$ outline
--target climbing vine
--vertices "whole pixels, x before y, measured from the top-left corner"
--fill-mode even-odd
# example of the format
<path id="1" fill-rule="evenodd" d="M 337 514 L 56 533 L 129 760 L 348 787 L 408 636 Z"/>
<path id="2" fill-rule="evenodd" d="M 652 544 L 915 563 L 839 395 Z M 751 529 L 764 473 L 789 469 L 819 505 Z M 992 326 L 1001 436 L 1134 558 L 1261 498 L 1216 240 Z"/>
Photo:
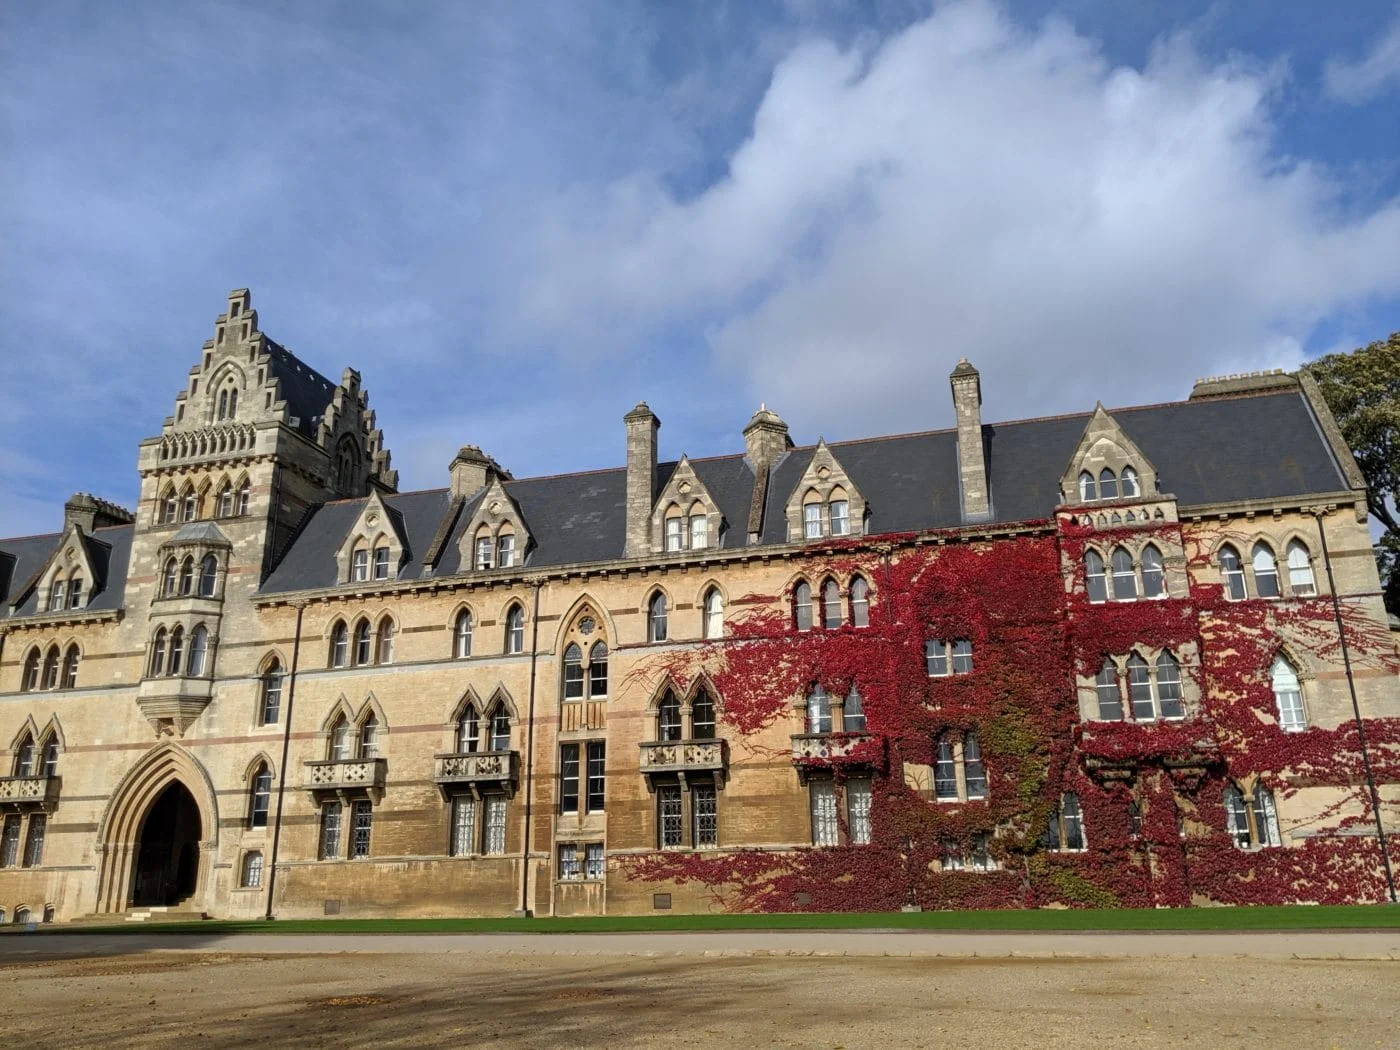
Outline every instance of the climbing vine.
<path id="1" fill-rule="evenodd" d="M 740 848 L 639 854 L 625 861 L 629 878 L 701 885 L 726 907 L 739 910 L 888 910 L 906 906 L 960 908 L 1368 901 L 1382 898 L 1378 842 L 1361 834 L 1372 820 L 1355 721 L 1290 733 L 1278 728 L 1268 668 L 1283 643 L 1313 664 L 1338 662 L 1340 645 L 1330 598 L 1227 601 L 1219 585 L 1200 582 L 1211 556 L 1203 538 L 1174 521 L 1102 530 L 1062 520 L 1007 539 L 970 543 L 951 533 L 917 545 L 908 537 L 885 537 L 881 552 L 851 544 L 803 567 L 819 603 L 818 580 L 863 574 L 873 589 L 868 626 L 796 631 L 787 594 L 778 606 L 759 595 L 738 600 L 726 640 L 658 657 L 633 673 L 685 683 L 707 674 L 720 700 L 721 720 L 738 759 L 789 754 L 770 743 L 784 725 L 800 732 L 802 697 L 818 682 L 835 698 L 859 690 L 867 731 L 843 741 L 840 758 L 801 758 L 796 774 L 872 778 L 870 842 L 777 851 Z M 1176 654 L 1188 700 L 1187 719 L 1173 722 L 1107 722 L 1081 718 L 1079 695 L 1108 655 L 1137 649 Z M 1238 850 L 1228 832 L 1222 792 L 1231 783 L 1268 786 L 1281 804 L 1304 788 L 1327 788 L 1332 801 L 1311 827 L 1294 827 L 1287 847 Z M 1173 555 L 1171 597 L 1129 602 L 1090 602 L 1080 567 L 1086 546 L 1149 539 Z M 939 734 L 976 732 L 988 781 L 985 800 L 934 802 L 913 770 L 934 765 Z M 1353 600 L 1341 611 L 1352 658 L 1396 673 L 1389 632 Z M 1072 852 L 1047 849 L 1042 836 L 1064 791 L 1079 796 L 1087 848 Z M 1400 720 L 1371 719 L 1364 724 L 1373 767 L 1380 781 L 1400 780 Z M 971 641 L 972 672 L 931 678 L 923 646 L 932 639 Z M 987 835 L 993 870 L 966 870 L 976 840 Z"/>

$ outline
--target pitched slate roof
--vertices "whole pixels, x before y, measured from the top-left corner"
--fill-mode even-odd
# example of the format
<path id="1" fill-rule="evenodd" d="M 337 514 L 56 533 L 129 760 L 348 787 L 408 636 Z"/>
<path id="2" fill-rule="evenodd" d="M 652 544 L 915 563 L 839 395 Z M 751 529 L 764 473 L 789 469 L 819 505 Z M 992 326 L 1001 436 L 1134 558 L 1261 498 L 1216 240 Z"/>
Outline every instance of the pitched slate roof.
<path id="1" fill-rule="evenodd" d="M 1301 393 L 1292 391 L 1259 396 L 1192 401 L 1114 410 L 1112 415 L 1155 465 L 1163 491 L 1176 495 L 1182 507 L 1239 499 L 1276 498 L 1346 490 L 1346 483 Z M 961 525 L 956 430 L 832 443 L 830 449 L 867 500 L 872 533 L 895 533 Z M 507 481 L 504 488 L 518 504 L 534 541 L 527 565 L 541 567 L 621 558 L 625 534 L 626 468 Z M 984 425 L 994 523 L 1049 518 L 1059 502 L 1059 483 L 1092 413 Z M 336 585 L 335 555 L 364 502 L 350 499 L 316 509 L 262 590 L 271 593 Z M 755 476 L 741 454 L 690 461 L 719 507 L 727 524 L 721 546 L 743 547 Z M 452 506 L 447 490 L 385 496 L 385 503 L 402 516 L 413 554 L 400 579 L 422 576 L 421 560 Z M 786 543 L 785 505 L 814 454 L 814 445 L 792 449 L 772 471 L 760 543 Z M 452 526 L 433 576 L 462 573 L 461 538 L 483 494 L 469 496 Z M 676 461 L 658 464 L 655 494 L 660 494 L 676 466 Z"/>
<path id="2" fill-rule="evenodd" d="M 297 419 L 296 429 L 308 436 L 314 436 L 320 420 L 332 400 L 336 384 L 303 362 L 290 351 L 271 339 L 266 339 L 266 345 L 270 360 L 270 373 L 279 380 L 279 393 L 286 402 L 289 415 Z"/>
<path id="3" fill-rule="evenodd" d="M 32 615 L 37 612 L 38 590 L 31 586 L 35 576 L 48 562 L 63 538 L 63 532 L 0 541 L 0 565 L 7 561 L 12 565 L 8 580 L 0 570 L 0 619 Z M 96 592 L 91 594 L 85 610 L 111 611 L 122 607 L 133 531 L 133 525 L 127 524 L 96 529 L 84 538 L 86 551 L 95 576 Z M 11 607 L 17 600 L 21 604 L 11 612 Z"/>

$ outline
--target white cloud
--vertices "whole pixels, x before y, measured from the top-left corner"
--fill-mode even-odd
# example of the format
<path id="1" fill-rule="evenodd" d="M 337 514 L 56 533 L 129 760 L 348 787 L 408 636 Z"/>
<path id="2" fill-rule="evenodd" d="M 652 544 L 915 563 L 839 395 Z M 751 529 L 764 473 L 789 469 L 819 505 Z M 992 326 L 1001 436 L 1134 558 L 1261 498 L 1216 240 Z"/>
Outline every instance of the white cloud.
<path id="1" fill-rule="evenodd" d="M 1287 82 L 1285 69 L 1202 62 L 1185 36 L 1161 41 L 1143 69 L 1110 68 L 1094 44 L 1060 21 L 1020 29 L 996 5 L 953 2 L 872 50 L 843 50 L 817 40 L 796 48 L 777 66 L 748 138 L 730 159 L 727 172 L 701 194 L 686 199 L 668 190 L 664 171 L 637 171 L 598 190 L 582 186 L 542 207 L 515 265 L 522 292 L 509 309 L 509 332 L 520 341 L 554 340 L 602 357 L 685 321 L 704 326 L 717 363 L 808 431 L 844 436 L 947 423 L 947 371 L 964 354 L 982 368 L 990 418 L 1184 396 L 1194 376 L 1241 368 L 1295 365 L 1303 342 L 1321 317 L 1400 290 L 1400 201 L 1346 215 L 1327 171 L 1279 154 L 1270 117 Z"/>
<path id="2" fill-rule="evenodd" d="M 1365 57 L 1354 62 L 1335 57 L 1328 60 L 1324 68 L 1324 89 L 1329 96 L 1349 104 L 1360 104 L 1376 98 L 1395 84 L 1400 84 L 1400 15 L 1396 16 L 1384 34 L 1378 39 Z"/>

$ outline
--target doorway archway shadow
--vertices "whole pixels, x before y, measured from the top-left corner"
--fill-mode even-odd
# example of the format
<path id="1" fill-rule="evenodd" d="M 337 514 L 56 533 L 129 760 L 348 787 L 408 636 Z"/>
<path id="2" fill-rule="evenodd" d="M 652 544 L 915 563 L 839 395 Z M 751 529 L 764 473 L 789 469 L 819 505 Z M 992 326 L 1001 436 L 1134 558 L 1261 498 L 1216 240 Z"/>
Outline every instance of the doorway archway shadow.
<path id="1" fill-rule="evenodd" d="M 189 790 L 177 779 L 169 784 L 153 802 L 144 817 L 138 837 L 132 887 L 132 904 L 136 906 L 168 906 L 192 896 L 198 887 L 201 831 L 202 827 L 198 807 Z"/>

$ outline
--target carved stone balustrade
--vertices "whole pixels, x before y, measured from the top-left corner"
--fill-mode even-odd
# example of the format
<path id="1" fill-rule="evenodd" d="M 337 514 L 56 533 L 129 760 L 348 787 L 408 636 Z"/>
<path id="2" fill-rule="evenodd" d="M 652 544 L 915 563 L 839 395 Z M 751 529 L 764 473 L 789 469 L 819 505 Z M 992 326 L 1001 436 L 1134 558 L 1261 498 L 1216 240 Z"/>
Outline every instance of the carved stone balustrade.
<path id="1" fill-rule="evenodd" d="M 837 767 L 852 768 L 883 768 L 885 764 L 884 740 L 867 733 L 827 733 L 823 734 L 796 734 L 792 736 L 792 760 L 800 778 L 805 780 L 806 774 L 814 770 L 829 770 Z"/>
<path id="2" fill-rule="evenodd" d="M 498 791 L 503 789 L 508 796 L 513 795 L 519 779 L 519 753 L 515 750 L 441 754 L 435 756 L 434 780 L 445 795 L 466 790 L 479 797 L 484 790 Z"/>
<path id="3" fill-rule="evenodd" d="M 51 810 L 58 800 L 60 781 L 58 776 L 40 775 L 0 777 L 0 810 Z"/>
<path id="4" fill-rule="evenodd" d="M 721 739 L 685 739 L 687 740 L 644 742 L 640 744 L 640 770 L 650 781 L 654 775 L 661 774 L 683 778 L 690 774 L 713 774 L 718 782 L 726 779 L 728 763 L 727 742 Z"/>
<path id="5" fill-rule="evenodd" d="M 387 775 L 387 760 L 378 757 L 342 760 L 314 761 L 305 763 L 305 774 L 304 787 L 311 792 L 348 797 L 360 797 L 368 795 L 377 799 L 382 794 Z"/>

